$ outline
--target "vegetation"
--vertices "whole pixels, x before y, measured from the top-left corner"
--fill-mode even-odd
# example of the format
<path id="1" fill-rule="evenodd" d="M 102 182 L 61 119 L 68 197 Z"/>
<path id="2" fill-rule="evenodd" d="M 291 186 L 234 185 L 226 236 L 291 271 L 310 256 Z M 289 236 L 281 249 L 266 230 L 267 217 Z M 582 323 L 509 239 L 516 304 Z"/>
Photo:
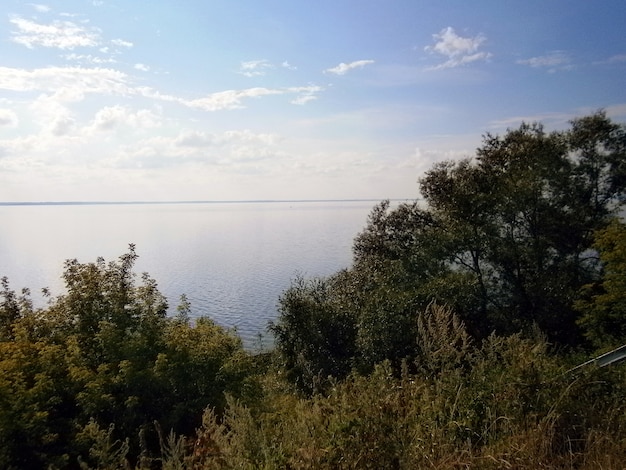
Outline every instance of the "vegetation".
<path id="1" fill-rule="evenodd" d="M 505 336 L 520 332 L 527 337 L 539 329 L 551 345 L 563 347 L 614 346 L 626 343 L 623 292 L 618 280 L 624 276 L 624 232 L 617 216 L 626 195 L 626 129 L 599 113 L 574 121 L 569 131 L 546 133 L 540 124 L 524 125 L 502 137 L 487 135 L 475 159 L 436 164 L 420 181 L 423 202 L 404 203 L 393 209 L 384 201 L 372 210 L 367 226 L 354 242 L 354 266 L 326 280 L 298 281 L 281 298 L 281 315 L 273 328 L 288 376 L 306 393 L 324 390 L 324 377 L 345 378 L 353 368 L 365 374 L 385 359 L 398 371 L 402 360 L 419 361 L 417 342 L 421 331 L 415 316 L 433 301 L 451 307 L 465 324 L 471 337 L 480 342 L 493 333 Z M 588 300 L 576 302 L 584 286 Z"/>
<path id="2" fill-rule="evenodd" d="M 590 342 L 598 348 L 616 346 L 624 343 L 626 338 L 626 225 L 615 219 L 610 225 L 597 233 L 594 246 L 599 252 L 603 265 L 603 275 L 595 282 L 583 287 L 580 298 L 575 304 L 582 315 L 578 321 Z"/>
<path id="3" fill-rule="evenodd" d="M 27 291 L 20 296 L 11 291 L 5 278 L 0 293 L 0 443 L 0 468 L 45 468 L 47 464 L 60 468 L 81 462 L 88 466 L 92 461 L 89 450 L 104 432 L 113 443 L 108 451 L 127 451 L 137 459 L 141 450 L 147 455 L 159 449 L 158 428 L 191 435 L 199 424 L 202 411 L 208 406 L 220 411 L 226 404 L 225 394 L 243 398 L 255 388 L 250 376 L 251 359 L 243 350 L 239 339 L 203 317 L 191 324 L 185 303 L 174 318 L 166 317 L 166 303 L 153 280 L 144 274 L 140 285 L 136 285 L 132 268 L 137 256 L 133 246 L 118 261 L 107 264 L 101 258 L 95 263 L 82 264 L 74 260 L 66 262 L 64 276 L 67 293 L 50 301 L 46 309 L 34 310 Z"/>
<path id="4" fill-rule="evenodd" d="M 0 286 L 0 468 L 166 469 L 347 468 L 621 468 L 626 458 L 626 370 L 622 364 L 609 369 L 571 369 L 594 354 L 626 343 L 626 227 L 618 216 L 626 196 L 626 129 L 599 113 L 574 121 L 568 131 L 546 133 L 540 125 L 523 125 L 502 137 L 487 135 L 475 159 L 437 164 L 419 182 L 424 201 L 393 206 L 386 201 L 374 207 L 364 231 L 354 240 L 354 266 L 325 279 L 296 279 L 279 301 L 280 316 L 271 328 L 277 342 L 274 352 L 254 354 L 244 351 L 238 337 L 205 318 L 191 319 L 191 305 L 183 298 L 175 316 L 166 316 L 167 305 L 154 280 L 144 274 L 137 283 L 134 246 L 115 262 L 65 263 L 65 294 L 49 298 L 45 308 L 34 308 L 27 290 L 16 294 L 4 278 Z"/>
<path id="5" fill-rule="evenodd" d="M 524 468 L 579 468 L 583 469 L 622 468 L 626 457 L 626 409 L 625 405 L 626 377 L 624 369 L 582 371 L 577 377 L 564 373 L 568 362 L 550 353 L 545 338 L 524 339 L 518 334 L 505 337 L 491 335 L 479 345 L 470 339 L 463 325 L 449 309 L 433 304 L 417 318 L 424 327 L 418 342 L 421 357 L 432 359 L 414 364 L 405 362 L 398 375 L 388 361 L 377 364 L 368 376 L 353 372 L 343 380 L 333 382 L 325 393 L 307 398 L 266 385 L 270 390 L 263 401 L 255 407 L 245 407 L 233 401 L 221 422 L 209 410 L 205 415 L 195 455 L 185 462 L 201 468 L 381 469 Z"/>

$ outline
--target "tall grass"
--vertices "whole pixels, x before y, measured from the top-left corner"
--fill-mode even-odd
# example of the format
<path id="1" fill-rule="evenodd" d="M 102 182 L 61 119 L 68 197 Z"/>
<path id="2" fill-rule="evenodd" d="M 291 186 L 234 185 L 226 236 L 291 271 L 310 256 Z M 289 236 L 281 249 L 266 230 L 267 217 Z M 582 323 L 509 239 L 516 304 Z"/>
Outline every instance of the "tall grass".
<path id="1" fill-rule="evenodd" d="M 231 398 L 221 419 L 211 410 L 206 411 L 196 437 L 187 439 L 183 452 L 179 441 L 171 436 L 170 441 L 176 452 L 164 450 L 163 468 L 216 469 L 505 469 L 618 469 L 626 462 L 626 384 L 623 366 L 605 370 L 589 369 L 574 377 L 563 373 L 571 366 L 563 358 L 550 353 L 548 344 L 541 338 L 529 340 L 518 336 L 489 338 L 481 345 L 471 344 L 462 324 L 448 309 L 434 305 L 420 317 L 419 361 L 404 364 L 399 372 L 387 362 L 380 363 L 369 376 L 354 374 L 340 383 L 334 383 L 327 392 L 309 398 L 298 395 L 283 382 L 279 371 L 270 371 L 265 377 L 265 395 L 252 406 L 244 406 Z"/>

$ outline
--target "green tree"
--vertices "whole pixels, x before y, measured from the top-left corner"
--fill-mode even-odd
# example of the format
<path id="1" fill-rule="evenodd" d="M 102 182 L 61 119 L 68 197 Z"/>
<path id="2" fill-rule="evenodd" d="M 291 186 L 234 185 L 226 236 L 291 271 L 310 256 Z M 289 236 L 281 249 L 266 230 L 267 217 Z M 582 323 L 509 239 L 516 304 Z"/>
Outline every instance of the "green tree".
<path id="1" fill-rule="evenodd" d="M 24 320 L 13 325 L 14 337 L 9 341 L 0 341 L 0 468 L 41 468 L 44 462 L 61 467 L 67 464 L 69 451 L 66 445 L 71 438 L 76 410 L 73 395 L 76 391 L 69 376 L 64 346 L 33 337 L 32 331 Z"/>
<path id="2" fill-rule="evenodd" d="M 137 255 L 132 244 L 128 253 L 108 264 L 101 258 L 93 263 L 66 262 L 64 274 L 66 293 L 50 300 L 47 307 L 34 310 L 27 294 L 17 295 L 3 281 L 0 308 L 0 443 L 0 468 L 35 468 L 77 466 L 79 456 L 86 465 L 96 465 L 93 449 L 103 443 L 101 433 L 91 431 L 108 429 L 105 441 L 124 443 L 131 461 L 141 453 L 159 453 L 160 441 L 155 421 L 162 430 L 191 434 L 200 423 L 203 410 L 209 405 L 219 413 L 224 407 L 227 393 L 240 398 L 245 397 L 253 386 L 250 357 L 243 349 L 240 339 L 207 319 L 189 320 L 189 304 L 184 301 L 177 317 L 167 317 L 167 304 L 155 281 L 145 273 L 138 284 L 133 268 Z"/>
<path id="3" fill-rule="evenodd" d="M 163 332 L 164 347 L 159 351 L 153 364 L 153 379 L 159 383 L 164 393 L 159 397 L 155 397 L 155 406 L 161 414 L 161 426 L 166 430 L 174 429 L 177 433 L 191 436 L 200 425 L 203 411 L 209 405 L 220 415 L 225 406 L 227 394 L 242 399 L 255 394 L 255 385 L 251 377 L 251 358 L 244 350 L 240 338 L 233 333 L 224 329 L 208 318 L 201 317 L 194 321 L 170 321 Z"/>
<path id="4" fill-rule="evenodd" d="M 579 323 L 583 329 L 587 338 L 598 348 L 615 347 L 626 343 L 626 225 L 617 218 L 607 227 L 597 233 L 594 246 L 599 252 L 600 258 L 603 264 L 603 278 L 597 282 L 584 286 L 581 290 L 581 297 L 576 303 L 576 307 L 582 314 Z"/>
<path id="5" fill-rule="evenodd" d="M 283 366 L 288 378 L 292 381 L 304 392 L 311 393 L 322 390 L 328 377 L 344 377 L 350 372 L 355 352 L 355 319 L 350 311 L 342 305 L 341 298 L 335 294 L 334 278 L 326 280 L 316 279 L 308 281 L 298 277 L 281 297 L 279 303 L 280 318 L 269 326 L 276 340 L 276 347 L 283 361 Z"/>
<path id="6" fill-rule="evenodd" d="M 573 300 L 580 286 L 597 278 L 597 259 L 589 254 L 593 231 L 605 226 L 620 205 L 623 188 L 620 183 L 618 163 L 624 160 L 625 136 L 624 127 L 610 122 L 602 112 L 573 122 L 570 131 L 546 133 L 541 125 L 523 125 L 502 137 L 487 135 L 474 161 L 451 162 L 438 165 L 421 180 L 421 191 L 451 249 L 451 266 L 470 273 L 479 287 L 480 312 L 465 310 L 464 317 L 471 325 L 480 314 L 488 328 L 503 333 L 526 330 L 537 324 L 553 342 L 577 344 L 580 340 Z"/>
<path id="7" fill-rule="evenodd" d="M 602 279 L 601 265 L 592 248 L 594 232 L 605 228 L 624 203 L 626 155 L 626 131 L 624 125 L 612 123 L 602 111 L 573 121 L 569 130 L 547 133 L 541 124 L 525 124 L 500 136 L 486 135 L 474 158 L 435 164 L 419 181 L 422 200 L 392 206 L 387 200 L 373 208 L 365 228 L 353 241 L 354 266 L 314 285 L 299 280 L 280 301 L 280 316 L 277 322 L 277 347 L 295 382 L 318 375 L 344 377 L 352 367 L 367 373 L 378 363 L 387 359 L 398 371 L 403 359 L 416 357 L 420 332 L 416 315 L 434 301 L 453 308 L 474 338 L 485 339 L 493 332 L 506 336 L 520 331 L 532 337 L 538 327 L 552 344 L 579 345 L 584 341 L 574 302 L 582 286 Z"/>

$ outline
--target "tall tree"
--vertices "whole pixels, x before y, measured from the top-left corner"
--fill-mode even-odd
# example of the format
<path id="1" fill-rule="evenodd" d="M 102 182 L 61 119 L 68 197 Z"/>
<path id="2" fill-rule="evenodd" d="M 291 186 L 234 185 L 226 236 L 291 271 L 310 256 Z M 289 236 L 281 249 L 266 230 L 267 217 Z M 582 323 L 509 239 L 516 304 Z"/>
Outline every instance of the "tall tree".
<path id="1" fill-rule="evenodd" d="M 318 287 L 301 282 L 289 291 L 281 303 L 276 342 L 287 363 L 306 365 L 309 376 L 343 374 L 353 366 L 364 372 L 386 358 L 398 365 L 403 358 L 415 356 L 419 329 L 415 318 L 432 300 L 453 307 L 474 337 L 483 338 L 495 331 L 500 334 L 541 330 L 553 344 L 577 345 L 583 341 L 579 312 L 573 304 L 582 286 L 600 280 L 603 267 L 593 247 L 593 233 L 606 227 L 625 201 L 626 177 L 626 128 L 599 113 L 572 121 L 570 130 L 547 133 L 541 124 L 524 124 L 499 136 L 487 134 L 475 157 L 436 164 L 419 180 L 423 200 L 392 207 L 388 200 L 373 208 L 365 228 L 355 239 L 353 267 L 331 278 L 319 296 Z M 336 337 L 339 325 L 349 325 L 343 344 Z M 333 357 L 332 368 L 326 360 Z"/>
<path id="2" fill-rule="evenodd" d="M 553 341 L 574 344 L 580 341 L 572 302 L 580 286 L 597 276 L 597 259 L 589 254 L 593 231 L 606 225 L 620 203 L 619 164 L 624 158 L 624 128 L 609 121 L 603 112 L 572 122 L 572 129 L 566 132 L 546 133 L 540 124 L 524 125 L 502 137 L 487 135 L 474 161 L 450 162 L 436 166 L 421 181 L 421 190 L 436 219 L 453 238 L 452 265 L 472 273 L 480 287 L 481 315 L 486 315 L 489 327 L 501 332 L 512 332 L 537 324 Z"/>

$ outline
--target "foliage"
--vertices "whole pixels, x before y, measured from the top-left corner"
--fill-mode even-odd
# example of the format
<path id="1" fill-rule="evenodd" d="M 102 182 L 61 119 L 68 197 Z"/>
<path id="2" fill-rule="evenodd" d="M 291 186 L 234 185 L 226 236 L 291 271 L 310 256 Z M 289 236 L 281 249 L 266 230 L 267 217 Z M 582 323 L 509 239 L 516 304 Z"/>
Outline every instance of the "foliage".
<path id="1" fill-rule="evenodd" d="M 565 374 L 569 362 L 549 353 L 545 338 L 523 339 L 519 334 L 505 338 L 492 335 L 479 345 L 470 341 L 462 324 L 449 309 L 433 304 L 421 321 L 430 320 L 420 343 L 434 358 L 427 374 L 421 360 L 415 373 L 410 372 L 410 364 L 406 364 L 397 376 L 388 361 L 378 364 L 370 375 L 353 374 L 329 388 L 327 393 L 302 398 L 276 388 L 255 406 L 247 407 L 233 400 L 221 421 L 211 410 L 207 411 L 193 450 L 187 453 L 186 468 L 292 468 L 340 469 L 419 468 L 527 468 L 620 468 L 626 455 L 625 402 L 626 385 L 623 367 L 606 372 L 592 369 L 576 377 Z"/>
<path id="2" fill-rule="evenodd" d="M 597 278 L 598 271 L 595 257 L 589 255 L 594 231 L 607 225 L 612 212 L 618 208 L 625 188 L 620 182 L 619 171 L 613 162 L 626 158 L 626 132 L 623 127 L 611 123 L 603 113 L 572 121 L 572 128 L 566 132 L 545 133 L 542 126 L 525 124 L 501 137 L 487 135 L 474 162 L 446 163 L 435 166 L 421 181 L 421 191 L 435 218 L 439 222 L 449 249 L 448 257 L 452 266 L 471 275 L 478 286 L 479 310 L 463 309 L 463 317 L 486 332 L 494 330 L 501 333 L 529 330 L 535 323 L 555 342 L 572 345 L 580 343 L 573 300 L 581 286 Z"/>
<path id="3" fill-rule="evenodd" d="M 141 444 L 137 438 L 141 432 L 145 455 L 159 450 L 159 439 L 154 423 L 169 431 L 191 434 L 200 423 L 201 412 L 209 405 L 219 410 L 225 407 L 225 392 L 243 398 L 256 392 L 250 374 L 251 361 L 238 338 L 204 317 L 191 323 L 185 303 L 178 317 L 166 317 L 167 302 L 157 289 L 156 282 L 144 274 L 137 285 L 132 268 L 137 257 L 133 245 L 117 262 L 106 263 L 103 259 L 84 264 L 72 259 L 65 264 L 64 278 L 67 292 L 49 301 L 47 308 L 34 309 L 27 295 L 18 296 L 3 281 L 0 308 L 1 329 L 0 346 L 0 467 L 35 468 L 48 464 L 59 467 L 76 466 L 80 455 L 83 467 L 100 459 L 100 455 L 113 453 L 120 458 L 138 458 Z"/>
<path id="4" fill-rule="evenodd" d="M 570 130 L 547 133 L 540 124 L 524 124 L 500 137 L 487 134 L 474 159 L 436 163 L 420 181 L 422 202 L 401 203 L 392 208 L 388 200 L 374 207 L 364 230 L 354 239 L 354 266 L 325 280 L 297 281 L 280 300 L 280 316 L 273 329 L 289 377 L 306 393 L 323 390 L 329 376 L 342 379 L 354 368 L 364 374 L 386 359 L 397 373 L 403 359 L 418 360 L 420 326 L 414 319 L 432 301 L 450 306 L 462 319 L 471 337 L 482 342 L 494 332 L 500 335 L 520 333 L 531 337 L 538 328 L 554 345 L 575 347 L 585 345 L 585 337 L 598 336 L 596 321 L 602 315 L 592 311 L 584 321 L 575 302 L 583 285 L 600 282 L 607 258 L 600 262 L 593 247 L 594 232 L 606 228 L 625 200 L 626 127 L 611 122 L 603 112 L 572 121 Z M 614 320 L 624 326 L 622 315 L 613 307 Z"/>
<path id="5" fill-rule="evenodd" d="M 333 302 L 329 300 L 333 287 L 333 280 L 313 280 L 309 281 L 299 278 L 293 283 L 291 288 L 284 293 L 280 300 L 281 321 L 270 326 L 276 340 L 277 347 L 285 359 L 284 366 L 289 378 L 303 390 L 310 392 L 317 391 L 325 382 L 326 376 L 345 376 L 350 370 L 350 358 L 354 352 L 355 329 L 353 320 L 339 302 Z"/>
<path id="6" fill-rule="evenodd" d="M 449 308 L 432 304 L 417 317 L 424 327 L 419 342 L 423 354 L 432 358 L 427 364 L 421 359 L 414 373 L 406 362 L 398 376 L 388 361 L 377 364 L 370 375 L 352 373 L 343 381 L 334 383 L 326 393 L 304 398 L 293 393 L 281 378 L 280 369 L 267 372 L 264 379 L 264 395 L 247 405 L 234 398 L 229 398 L 223 415 L 208 407 L 204 414 L 202 424 L 193 438 L 172 434 L 160 435 L 161 453 L 159 460 L 140 460 L 136 468 L 146 469 L 156 462 L 164 469 L 300 469 L 459 468 L 578 469 L 621 468 L 626 457 L 626 395 L 626 371 L 623 366 L 608 371 L 595 369 L 583 370 L 576 375 L 565 372 L 572 365 L 568 359 L 550 354 L 545 338 L 524 339 L 519 335 L 504 337 L 492 335 L 480 344 L 470 340 L 463 324 Z M 90 423 L 85 432 L 94 436 L 90 454 L 97 457 L 97 468 L 124 468 L 125 441 L 113 439 L 111 432 Z"/>
<path id="7" fill-rule="evenodd" d="M 584 286 L 579 300 L 575 306 L 583 313 L 579 321 L 585 331 L 587 337 L 597 348 L 615 347 L 626 343 L 626 225 L 620 221 L 616 219 L 607 227 L 597 233 L 594 246 L 598 251 L 604 267 L 604 275 L 598 282 Z"/>

